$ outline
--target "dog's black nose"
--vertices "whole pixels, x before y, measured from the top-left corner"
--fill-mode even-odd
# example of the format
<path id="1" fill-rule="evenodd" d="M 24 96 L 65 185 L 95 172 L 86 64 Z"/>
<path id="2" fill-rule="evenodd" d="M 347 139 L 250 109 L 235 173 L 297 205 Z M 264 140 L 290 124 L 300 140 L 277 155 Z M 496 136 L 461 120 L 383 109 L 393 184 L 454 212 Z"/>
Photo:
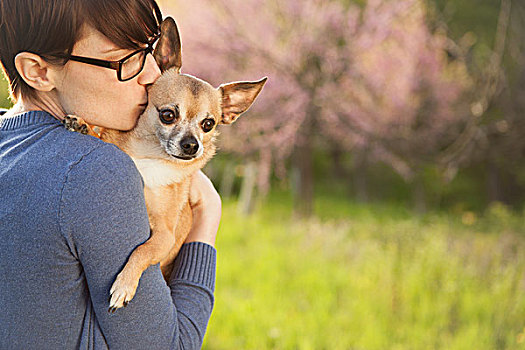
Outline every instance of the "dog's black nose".
<path id="1" fill-rule="evenodd" d="M 193 136 L 186 136 L 181 140 L 180 144 L 185 154 L 189 155 L 193 155 L 197 152 L 199 147 L 198 142 Z"/>

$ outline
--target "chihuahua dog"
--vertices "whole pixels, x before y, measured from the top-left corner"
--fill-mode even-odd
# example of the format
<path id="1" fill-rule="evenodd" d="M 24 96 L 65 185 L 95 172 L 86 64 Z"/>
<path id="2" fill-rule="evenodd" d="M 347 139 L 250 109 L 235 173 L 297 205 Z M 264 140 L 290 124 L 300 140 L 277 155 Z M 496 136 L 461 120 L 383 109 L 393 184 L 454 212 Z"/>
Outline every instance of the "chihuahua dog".
<path id="1" fill-rule="evenodd" d="M 67 118 L 66 127 L 79 131 L 84 131 L 116 145 L 133 159 L 144 180 L 144 192 L 151 230 L 151 237 L 132 252 L 125 266 L 117 276 L 110 290 L 110 312 L 127 305 L 134 296 L 142 273 L 150 266 L 159 263 L 165 279 L 169 280 L 175 257 L 190 231 L 192 218 L 189 202 L 189 190 L 193 174 L 203 167 L 215 154 L 216 125 L 231 124 L 250 107 L 264 86 L 267 78 L 252 82 L 237 82 L 224 84 L 215 89 L 208 83 L 192 76 L 180 73 L 182 63 L 180 36 L 174 20 L 168 16 L 161 24 L 161 36 L 154 52 L 155 59 L 161 70 L 162 74 L 148 90 L 148 104 L 144 112 L 139 118 L 135 128 L 126 132 L 102 128 L 98 133 L 79 119 Z"/>

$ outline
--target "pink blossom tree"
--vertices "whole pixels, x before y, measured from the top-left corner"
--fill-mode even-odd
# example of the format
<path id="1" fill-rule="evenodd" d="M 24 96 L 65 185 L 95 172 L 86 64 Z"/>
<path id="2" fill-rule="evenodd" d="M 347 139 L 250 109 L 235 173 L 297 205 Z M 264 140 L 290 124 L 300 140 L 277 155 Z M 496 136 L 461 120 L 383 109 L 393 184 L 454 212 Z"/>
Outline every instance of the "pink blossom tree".
<path id="1" fill-rule="evenodd" d="M 368 160 L 379 160 L 389 165 L 408 182 L 412 183 L 416 208 L 424 211 L 425 203 L 421 175 L 426 166 L 436 164 L 443 149 L 455 141 L 468 116 L 459 103 L 464 92 L 471 83 L 463 61 L 448 62 L 445 49 L 448 40 L 442 32 L 431 33 L 427 27 L 424 6 L 420 1 L 392 1 L 370 0 L 362 15 L 361 27 L 355 41 L 353 74 L 345 74 L 340 80 L 325 85 L 324 98 L 339 109 L 336 113 L 329 111 L 324 118 L 332 121 L 330 127 L 340 132 L 339 137 L 344 145 L 345 132 L 353 133 L 353 153 L 360 155 L 355 176 L 367 175 L 360 174 Z"/>
<path id="2" fill-rule="evenodd" d="M 293 0 L 287 1 L 267 0 L 196 0 L 173 9 L 182 36 L 185 71 L 217 84 L 233 80 L 257 79 L 265 75 L 270 77 L 264 91 L 251 111 L 231 128 L 222 128 L 221 149 L 259 159 L 259 186 L 266 189 L 271 168 L 283 172 L 285 161 L 290 159 L 298 172 L 297 208 L 306 215 L 312 211 L 313 187 L 312 153 L 314 149 L 333 143 L 346 151 L 366 152 L 366 156 L 389 164 L 408 181 L 452 138 L 461 119 L 453 108 L 468 79 L 462 66 L 449 64 L 444 53 L 444 34 L 430 32 L 425 23 L 425 8 L 421 0 L 369 0 L 364 8 L 334 0 Z"/>

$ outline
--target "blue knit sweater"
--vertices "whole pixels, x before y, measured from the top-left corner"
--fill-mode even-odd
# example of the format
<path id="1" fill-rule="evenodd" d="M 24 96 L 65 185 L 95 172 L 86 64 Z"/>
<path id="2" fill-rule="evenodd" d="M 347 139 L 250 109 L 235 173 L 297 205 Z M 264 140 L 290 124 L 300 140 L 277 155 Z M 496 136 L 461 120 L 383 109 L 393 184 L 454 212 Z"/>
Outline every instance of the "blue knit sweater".
<path id="1" fill-rule="evenodd" d="M 149 238 L 149 225 L 144 199 L 142 179 L 131 159 L 117 148 L 92 137 L 67 131 L 49 113 L 34 111 L 7 118 L 0 118 L 0 349 L 189 349 L 200 348 L 213 306 L 216 252 L 212 246 L 202 243 L 185 244 L 178 255 L 169 286 L 164 281 L 158 265 L 148 268 L 141 278 L 136 295 L 129 305 L 113 314 L 108 313 L 110 287 L 132 251 Z"/>

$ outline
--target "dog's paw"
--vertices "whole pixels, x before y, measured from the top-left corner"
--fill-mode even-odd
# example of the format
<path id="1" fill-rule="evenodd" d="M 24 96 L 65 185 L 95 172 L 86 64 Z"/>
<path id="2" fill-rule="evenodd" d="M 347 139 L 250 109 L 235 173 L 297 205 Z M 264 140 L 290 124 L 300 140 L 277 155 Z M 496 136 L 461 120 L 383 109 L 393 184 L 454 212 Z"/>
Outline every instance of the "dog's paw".
<path id="1" fill-rule="evenodd" d="M 62 123 L 67 130 L 75 132 L 78 132 L 82 134 L 88 134 L 89 130 L 88 129 L 87 123 L 85 123 L 82 119 L 75 116 L 66 115 L 63 120 Z"/>
<path id="2" fill-rule="evenodd" d="M 113 313 L 119 308 L 126 307 L 135 295 L 138 284 L 140 278 L 135 278 L 132 276 L 125 269 L 117 275 L 117 277 L 110 290 L 110 303 L 109 307 L 108 312 Z"/>

